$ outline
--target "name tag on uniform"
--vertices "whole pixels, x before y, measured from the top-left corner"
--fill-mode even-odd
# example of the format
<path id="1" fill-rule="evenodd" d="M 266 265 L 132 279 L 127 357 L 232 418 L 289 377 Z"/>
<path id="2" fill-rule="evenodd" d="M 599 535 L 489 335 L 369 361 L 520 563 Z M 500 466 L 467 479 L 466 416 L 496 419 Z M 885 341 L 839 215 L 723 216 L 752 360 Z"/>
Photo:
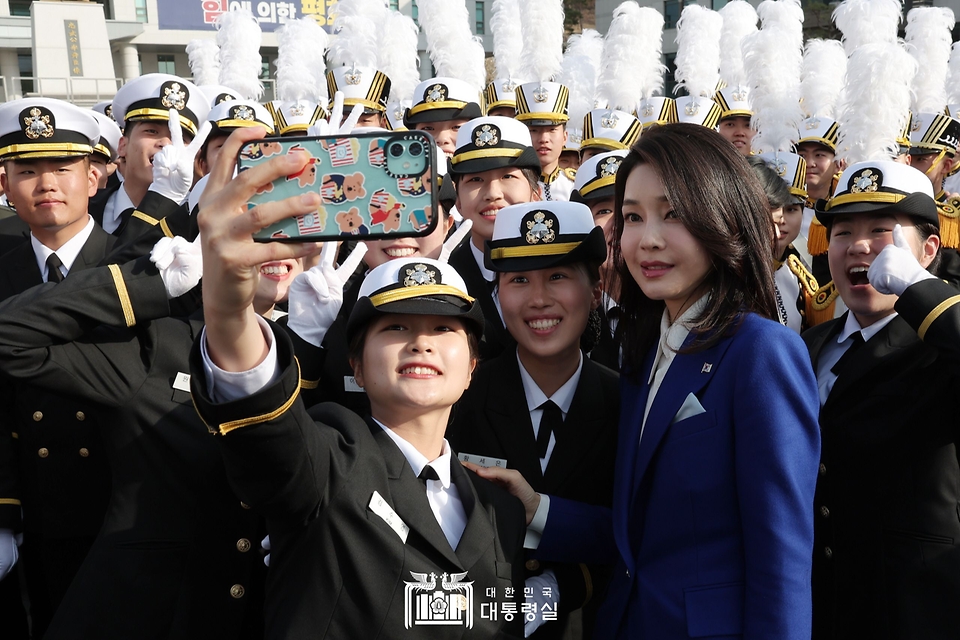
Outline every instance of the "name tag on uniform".
<path id="1" fill-rule="evenodd" d="M 382 497 L 377 491 L 374 491 L 368 506 L 371 510 L 375 514 L 382 518 L 398 535 L 405 544 L 410 529 L 396 513 L 393 509 Z"/>
<path id="2" fill-rule="evenodd" d="M 481 456 L 473 454 L 459 453 L 457 458 L 462 462 L 467 462 L 482 467 L 490 467 L 507 468 L 507 460 L 486 456 Z"/>
<path id="3" fill-rule="evenodd" d="M 347 392 L 354 392 L 365 393 L 364 389 L 357 383 L 355 377 L 351 376 L 344 376 L 344 390 Z"/>
<path id="4" fill-rule="evenodd" d="M 172 386 L 174 389 L 184 391 L 189 393 L 191 391 L 190 382 L 191 375 L 187 373 L 178 372 L 173 382 Z"/>

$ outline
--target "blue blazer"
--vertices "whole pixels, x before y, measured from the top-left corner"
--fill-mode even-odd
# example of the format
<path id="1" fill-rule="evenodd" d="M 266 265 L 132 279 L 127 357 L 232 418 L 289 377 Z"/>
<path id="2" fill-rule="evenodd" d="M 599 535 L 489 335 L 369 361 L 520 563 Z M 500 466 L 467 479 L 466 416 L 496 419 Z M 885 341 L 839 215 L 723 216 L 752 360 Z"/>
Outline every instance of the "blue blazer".
<path id="1" fill-rule="evenodd" d="M 549 514 L 537 555 L 547 560 L 609 562 L 616 568 L 598 618 L 596 637 L 660 640 L 678 638 L 756 638 L 809 640 L 811 633 L 811 567 L 813 547 L 813 503 L 820 453 L 818 388 L 805 346 L 796 333 L 772 321 L 748 313 L 738 329 L 707 350 L 676 356 L 660 387 L 640 438 L 653 354 L 649 353 L 638 381 L 622 375 L 621 417 L 612 510 L 551 497 Z M 700 405 L 698 414 L 674 421 L 685 402 Z"/>

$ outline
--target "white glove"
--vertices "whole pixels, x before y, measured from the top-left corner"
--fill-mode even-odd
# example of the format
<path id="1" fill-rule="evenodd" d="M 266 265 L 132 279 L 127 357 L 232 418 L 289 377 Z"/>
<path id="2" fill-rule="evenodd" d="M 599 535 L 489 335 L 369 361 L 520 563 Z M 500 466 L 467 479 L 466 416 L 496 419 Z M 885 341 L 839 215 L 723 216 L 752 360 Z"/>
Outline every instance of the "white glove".
<path id="1" fill-rule="evenodd" d="M 923 280 L 935 278 L 933 274 L 925 270 L 911 250 L 907 242 L 901 225 L 897 224 L 893 231 L 894 244 L 885 246 L 869 268 L 868 277 L 871 285 L 882 294 L 891 294 L 899 296 L 911 285 Z"/>
<path id="2" fill-rule="evenodd" d="M 451 236 L 443 243 L 438 260 L 445 263 L 449 261 L 450 256 L 464 238 L 469 234 L 473 224 L 471 220 L 465 219 Z M 442 224 L 442 219 L 437 224 Z"/>
<path id="3" fill-rule="evenodd" d="M 328 242 L 323 245 L 319 263 L 312 268 L 298 275 L 290 285 L 288 295 L 288 328 L 309 344 L 320 347 L 326 333 L 335 320 L 342 306 L 344 285 L 356 269 L 367 250 L 366 244 L 359 243 L 339 268 L 334 268 L 334 260 L 337 249 L 337 242 Z"/>
<path id="4" fill-rule="evenodd" d="M 184 146 L 181 126 L 178 111 L 170 108 L 169 123 L 171 144 L 165 146 L 153 158 L 153 182 L 148 189 L 180 204 L 188 194 L 193 183 L 194 175 L 194 160 L 211 129 L 210 123 L 205 121 L 201 126 L 196 136 L 188 146 Z"/>
<path id="5" fill-rule="evenodd" d="M 270 562 L 270 554 L 269 552 L 271 549 L 270 537 L 268 533 L 261 542 L 261 547 L 268 552 L 263 559 L 264 564 L 269 568 Z"/>
<path id="6" fill-rule="evenodd" d="M 536 607 L 536 614 L 524 614 L 524 633 L 527 638 L 538 629 L 545 621 L 543 616 L 544 606 L 548 605 L 550 609 L 556 613 L 559 601 L 559 592 L 558 583 L 554 572 L 548 569 L 538 576 L 533 576 L 525 580 L 525 588 L 532 591 L 532 595 L 524 597 L 526 603 L 533 603 Z"/>
<path id="7" fill-rule="evenodd" d="M 363 113 L 363 106 L 359 104 L 354 105 L 347 119 L 341 125 L 341 121 L 343 114 L 343 106 L 344 96 L 341 91 L 337 91 L 334 96 L 334 99 L 329 120 L 319 120 L 308 129 L 308 136 L 315 136 L 346 135 L 352 132 Z"/>
<path id="8" fill-rule="evenodd" d="M 159 270 L 169 299 L 177 298 L 194 288 L 200 281 L 203 271 L 202 254 L 199 235 L 193 243 L 179 236 L 171 238 L 165 237 L 160 239 L 151 250 L 150 258 Z"/>
<path id="9" fill-rule="evenodd" d="M 2 580 L 11 570 L 18 560 L 18 547 L 16 537 L 11 529 L 0 529 L 0 580 Z"/>

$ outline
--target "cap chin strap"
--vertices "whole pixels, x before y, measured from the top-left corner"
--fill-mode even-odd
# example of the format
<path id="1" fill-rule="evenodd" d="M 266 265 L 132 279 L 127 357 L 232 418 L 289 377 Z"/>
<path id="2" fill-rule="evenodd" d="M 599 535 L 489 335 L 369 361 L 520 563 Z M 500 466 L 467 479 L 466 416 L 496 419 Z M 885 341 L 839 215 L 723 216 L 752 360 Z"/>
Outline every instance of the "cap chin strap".
<path id="1" fill-rule="evenodd" d="M 933 162 L 929 168 L 924 172 L 928 177 L 932 177 L 933 173 L 937 168 L 940 164 L 944 158 L 946 154 L 946 149 L 941 149 Z"/>

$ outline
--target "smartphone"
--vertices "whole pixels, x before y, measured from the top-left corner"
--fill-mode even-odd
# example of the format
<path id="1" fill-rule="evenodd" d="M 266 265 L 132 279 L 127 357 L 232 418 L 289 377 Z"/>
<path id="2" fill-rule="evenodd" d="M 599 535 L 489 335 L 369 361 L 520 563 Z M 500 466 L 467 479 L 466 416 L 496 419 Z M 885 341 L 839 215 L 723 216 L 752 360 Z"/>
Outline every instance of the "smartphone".
<path id="1" fill-rule="evenodd" d="M 435 179 L 435 143 L 428 133 L 417 131 L 392 132 L 377 131 L 350 135 L 339 135 L 322 137 L 272 138 L 249 142 L 241 148 L 238 158 L 238 172 L 246 170 L 281 154 L 305 151 L 312 158 L 303 170 L 295 174 L 282 177 L 262 187 L 248 203 L 248 207 L 310 192 L 317 192 L 322 199 L 317 211 L 283 220 L 253 235 L 257 241 L 321 241 L 329 239 L 374 239 L 428 235 L 438 224 L 439 211 Z"/>

